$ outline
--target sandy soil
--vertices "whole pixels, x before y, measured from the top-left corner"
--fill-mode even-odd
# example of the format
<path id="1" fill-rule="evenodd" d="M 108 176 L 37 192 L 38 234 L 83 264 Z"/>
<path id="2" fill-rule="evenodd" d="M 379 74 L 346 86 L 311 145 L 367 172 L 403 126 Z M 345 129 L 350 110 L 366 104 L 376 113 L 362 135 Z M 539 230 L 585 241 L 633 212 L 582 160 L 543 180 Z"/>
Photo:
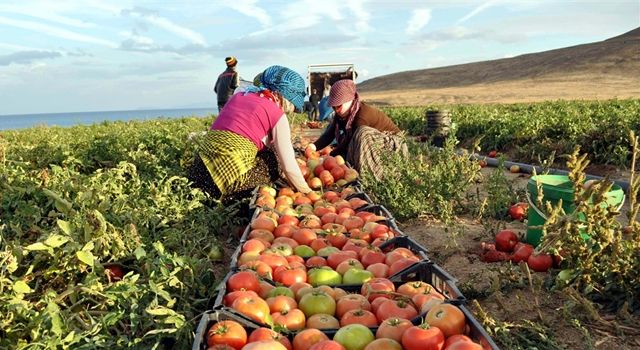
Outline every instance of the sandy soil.
<path id="1" fill-rule="evenodd" d="M 400 227 L 404 232 L 418 241 L 430 251 L 430 258 L 443 267 L 457 279 L 459 287 L 467 298 L 477 300 L 483 310 L 496 320 L 513 323 L 519 323 L 523 320 L 531 320 L 547 325 L 559 346 L 566 349 L 637 349 L 640 345 L 640 333 L 636 330 L 635 335 L 625 337 L 616 334 L 614 327 L 604 325 L 594 321 L 581 324 L 589 334 L 589 338 L 585 337 L 583 331 L 569 323 L 570 318 L 564 313 L 574 301 L 564 293 L 556 291 L 550 291 L 543 287 L 550 274 L 533 272 L 530 286 L 525 271 L 518 266 L 507 263 L 485 263 L 480 258 L 480 242 L 490 242 L 498 229 L 509 228 L 524 236 L 527 226 L 521 222 L 499 222 L 491 220 L 480 221 L 469 217 L 460 217 L 454 227 L 448 227 L 437 221 L 422 219 L 401 223 Z M 513 174 L 506 172 L 505 176 L 511 179 L 515 188 L 525 188 L 530 176 L 525 174 Z M 487 177 L 493 168 L 483 168 L 483 175 Z M 599 315 L 606 319 L 614 319 L 615 315 Z M 471 302 L 473 312 L 478 316 L 478 310 Z M 628 202 L 623 210 L 628 211 Z"/>

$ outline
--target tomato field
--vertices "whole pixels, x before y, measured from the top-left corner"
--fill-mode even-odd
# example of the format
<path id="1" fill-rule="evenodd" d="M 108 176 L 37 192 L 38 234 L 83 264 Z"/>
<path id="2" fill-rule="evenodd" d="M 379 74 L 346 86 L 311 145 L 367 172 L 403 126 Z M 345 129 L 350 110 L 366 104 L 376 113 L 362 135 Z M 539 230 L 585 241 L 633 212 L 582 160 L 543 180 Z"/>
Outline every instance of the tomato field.
<path id="1" fill-rule="evenodd" d="M 211 117 L 139 122 L 116 122 L 66 128 L 38 128 L 0 133 L 0 349 L 91 349 L 95 348 L 174 349 L 191 348 L 201 316 L 210 311 L 218 296 L 216 289 L 227 274 L 232 253 L 238 244 L 237 230 L 249 221 L 239 215 L 237 206 L 225 207 L 190 186 L 183 169 L 189 155 L 188 134 L 208 128 Z M 628 132 L 640 130 L 640 100 L 612 100 L 503 105 L 467 105 L 383 108 L 410 135 L 423 135 L 426 109 L 449 109 L 459 142 L 452 138 L 437 152 L 423 144 L 410 142 L 411 160 L 390 157 L 385 179 L 378 183 L 368 173 L 360 174 L 362 189 L 377 203 L 383 204 L 395 217 L 406 235 L 422 237 L 424 227 L 442 227 L 435 238 L 419 240 L 435 262 L 444 262 L 458 241 L 468 241 L 479 249 L 458 250 L 461 255 L 480 256 L 480 241 L 492 240 L 499 230 L 523 224 L 509 215 L 511 205 L 524 201 L 526 193 L 513 185 L 513 176 L 503 169 L 483 169 L 458 148 L 478 145 L 482 151 L 496 150 L 522 162 L 541 162 L 555 153 L 555 162 L 571 170 L 574 183 L 584 183 L 585 153 L 593 163 L 614 165 L 635 174 L 638 156 Z M 598 327 L 570 325 L 593 336 L 607 334 L 619 348 L 634 348 L 639 334 L 637 330 L 640 275 L 640 228 L 637 219 L 638 176 L 631 183 L 624 215 L 594 204 L 608 188 L 605 182 L 578 192 L 574 201 L 585 217 L 570 216 L 552 207 L 544 208 L 549 216 L 546 238 L 537 250 L 566 257 L 561 264 L 547 272 L 532 272 L 522 265 L 498 261 L 501 279 L 469 284 L 467 279 L 458 284 L 467 299 L 479 301 L 479 308 L 469 303 L 469 310 L 502 348 L 525 349 L 537 343 L 544 349 L 567 348 L 560 342 L 544 342 L 551 326 L 537 319 L 518 324 L 500 320 L 486 299 L 515 290 L 526 290 L 539 279 L 539 293 L 559 293 L 573 296 L 566 302 L 580 305 Z M 287 270 L 278 275 L 279 283 L 293 285 L 301 274 Z M 579 235 L 577 221 L 590 227 L 591 241 L 571 239 Z M 336 274 L 320 272 L 304 278 L 331 280 Z M 367 274 L 351 271 L 348 278 L 356 282 L 366 279 Z M 471 219 L 482 229 L 473 232 L 463 223 Z M 329 178 L 320 182 L 319 194 L 327 193 Z M 307 231 L 295 237 L 311 245 Z M 271 228 L 268 220 L 263 220 L 261 229 Z M 309 250 L 298 248 L 298 255 L 310 254 Z M 348 225 L 359 225 L 359 219 L 350 219 Z M 297 115 L 293 122 L 299 124 L 305 117 Z M 358 232 L 360 238 L 375 232 Z M 354 266 L 343 266 L 343 275 Z"/>

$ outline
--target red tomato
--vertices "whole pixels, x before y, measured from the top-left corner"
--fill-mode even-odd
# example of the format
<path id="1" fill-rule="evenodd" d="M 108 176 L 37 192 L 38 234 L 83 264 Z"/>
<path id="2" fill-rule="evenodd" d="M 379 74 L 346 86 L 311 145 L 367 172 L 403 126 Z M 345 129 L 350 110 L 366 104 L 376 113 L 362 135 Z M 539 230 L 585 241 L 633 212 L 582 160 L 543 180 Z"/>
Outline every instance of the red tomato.
<path id="1" fill-rule="evenodd" d="M 387 319 L 393 317 L 408 319 L 410 320 L 417 316 L 418 316 L 418 311 L 410 304 L 405 301 L 399 300 L 393 300 L 389 299 L 381 303 L 376 312 L 376 316 L 379 322 L 382 322 Z"/>
<path id="2" fill-rule="evenodd" d="M 388 318 L 381 323 L 380 324 L 378 329 L 376 332 L 376 338 L 387 338 L 395 340 L 401 343 L 402 336 L 406 330 L 412 327 L 413 325 L 410 320 L 400 318 L 392 317 L 393 318 Z"/>
<path id="3" fill-rule="evenodd" d="M 480 344 L 470 341 L 458 341 L 454 343 L 453 343 L 449 346 L 443 349 L 446 350 L 483 350 L 483 348 Z"/>
<path id="4" fill-rule="evenodd" d="M 207 346 L 213 346 L 219 344 L 225 344 L 230 346 L 237 350 L 240 350 L 247 342 L 247 333 L 240 323 L 230 320 L 217 322 L 209 329 L 207 335 Z"/>
<path id="5" fill-rule="evenodd" d="M 537 272 L 544 272 L 548 271 L 551 267 L 553 263 L 553 259 L 550 255 L 546 254 L 531 254 L 527 260 L 527 264 L 529 268 Z"/>
<path id="6" fill-rule="evenodd" d="M 354 310 L 360 309 L 367 310 L 371 311 L 371 305 L 367 299 L 367 298 L 362 295 L 358 294 L 349 294 L 345 296 L 338 299 L 336 303 L 336 308 L 335 315 L 340 318 L 349 311 Z"/>
<path id="7" fill-rule="evenodd" d="M 458 307 L 451 304 L 441 303 L 430 309 L 426 316 L 425 321 L 431 326 L 439 328 L 443 333 L 447 337 L 463 333 L 466 323 L 466 318 L 463 312 Z"/>
<path id="8" fill-rule="evenodd" d="M 534 251 L 534 247 L 532 245 L 524 243 L 519 242 L 514 248 L 514 252 L 511 258 L 512 262 L 518 263 L 521 261 L 527 261 L 529 257 L 533 252 Z"/>
<path id="9" fill-rule="evenodd" d="M 361 290 L 361 294 L 367 297 L 370 302 L 377 298 L 383 297 L 386 298 L 390 298 L 389 292 L 395 292 L 395 287 L 393 283 L 389 279 L 383 278 L 373 278 L 362 285 Z"/>
<path id="10" fill-rule="evenodd" d="M 324 340 L 315 344 L 308 349 L 310 350 L 345 350 L 345 348 L 339 343 L 332 340 Z"/>
<path id="11" fill-rule="evenodd" d="M 271 313 L 287 311 L 297 308 L 297 302 L 291 297 L 283 295 L 279 295 L 277 296 L 268 298 L 266 301 L 269 307 Z"/>
<path id="12" fill-rule="evenodd" d="M 402 337 L 403 350 L 441 350 L 445 341 L 445 337 L 441 330 L 437 327 L 430 327 L 427 323 L 419 326 L 413 326 L 405 331 Z"/>
<path id="13" fill-rule="evenodd" d="M 235 310 L 258 322 L 266 323 L 266 320 L 270 313 L 268 304 L 264 300 L 259 297 L 245 296 L 241 296 L 234 301 L 231 307 Z"/>
<path id="14" fill-rule="evenodd" d="M 315 344 L 320 342 L 324 340 L 329 340 L 328 336 L 318 329 L 313 329 L 312 328 L 303 330 L 296 334 L 293 340 L 293 350 L 308 350 Z"/>
<path id="15" fill-rule="evenodd" d="M 248 338 L 248 342 L 250 343 L 262 340 L 275 340 L 279 342 L 284 345 L 287 350 L 292 350 L 292 346 L 291 343 L 287 337 L 282 335 L 271 329 L 262 327 L 256 329 L 252 332 Z"/>
<path id="16" fill-rule="evenodd" d="M 506 230 L 502 230 L 496 234 L 495 240 L 496 242 L 496 250 L 504 252 L 512 252 L 514 247 L 518 242 L 518 238 L 514 231 Z"/>
<path id="17" fill-rule="evenodd" d="M 306 319 L 304 313 L 299 309 L 293 309 L 289 310 L 286 310 L 282 312 L 277 312 L 272 314 L 273 324 L 277 326 L 284 327 L 289 330 L 300 330 L 305 328 Z"/>
<path id="18" fill-rule="evenodd" d="M 324 314 L 315 314 L 306 319 L 306 328 L 323 329 L 335 329 L 340 328 L 339 320 L 330 315 Z"/>
<path id="19" fill-rule="evenodd" d="M 355 309 L 346 312 L 340 319 L 340 326 L 343 327 L 350 324 L 359 324 L 363 325 L 367 327 L 374 327 L 378 326 L 378 322 L 376 317 L 371 311 L 359 309 Z"/>
<path id="20" fill-rule="evenodd" d="M 508 211 L 509 216 L 514 220 L 523 221 L 527 214 L 527 205 L 524 203 L 518 203 L 511 206 Z"/>
<path id="21" fill-rule="evenodd" d="M 260 291 L 259 281 L 258 277 L 256 273 L 252 271 L 240 271 L 230 276 L 227 282 L 227 291 L 251 290 L 256 292 L 256 293 Z"/>

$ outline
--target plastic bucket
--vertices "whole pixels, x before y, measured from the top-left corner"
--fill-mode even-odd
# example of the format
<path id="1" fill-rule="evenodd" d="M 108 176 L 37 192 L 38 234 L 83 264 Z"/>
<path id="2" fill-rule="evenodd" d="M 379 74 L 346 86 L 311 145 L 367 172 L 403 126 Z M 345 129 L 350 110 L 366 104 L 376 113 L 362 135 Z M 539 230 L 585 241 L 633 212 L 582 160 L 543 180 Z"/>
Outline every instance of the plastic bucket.
<path id="1" fill-rule="evenodd" d="M 567 175 L 539 175 L 537 176 L 532 176 L 528 182 L 527 187 L 528 192 L 527 197 L 529 204 L 527 229 L 526 238 L 526 242 L 536 247 L 539 243 L 542 235 L 542 229 L 534 227 L 544 225 L 547 219 L 544 213 L 536 205 L 538 193 L 537 184 L 537 179 L 540 179 L 543 196 L 543 203 L 549 202 L 555 207 L 562 198 L 562 206 L 564 211 L 568 214 L 573 213 L 575 209 L 573 185 Z M 621 187 L 614 183 L 607 195 L 606 205 L 616 207 L 619 211 L 624 203 L 625 195 Z M 581 234 L 584 239 L 588 239 L 589 235 L 581 231 Z"/>

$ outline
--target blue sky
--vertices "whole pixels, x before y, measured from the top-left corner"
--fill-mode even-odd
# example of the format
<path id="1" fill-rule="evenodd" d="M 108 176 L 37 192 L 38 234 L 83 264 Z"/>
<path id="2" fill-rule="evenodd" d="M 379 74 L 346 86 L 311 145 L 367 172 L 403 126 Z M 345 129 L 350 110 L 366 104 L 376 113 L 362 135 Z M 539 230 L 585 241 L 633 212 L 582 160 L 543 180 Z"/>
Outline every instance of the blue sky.
<path id="1" fill-rule="evenodd" d="M 355 64 L 360 81 L 391 73 L 508 57 L 603 40 L 640 26 L 640 0 L 577 1 L 543 0 L 520 1 L 492 0 L 487 1 L 319 0 L 148 1 L 142 0 L 97 1 L 31 0 L 12 1 L 2 0 L 0 4 L 0 115 L 84 111 L 208 107 L 217 104 L 212 88 L 217 76 L 224 68 L 224 56 L 234 55 L 239 59 L 238 69 L 242 78 L 249 80 L 269 65 L 278 64 L 290 67 L 305 76 L 308 64 L 347 62 Z"/>

